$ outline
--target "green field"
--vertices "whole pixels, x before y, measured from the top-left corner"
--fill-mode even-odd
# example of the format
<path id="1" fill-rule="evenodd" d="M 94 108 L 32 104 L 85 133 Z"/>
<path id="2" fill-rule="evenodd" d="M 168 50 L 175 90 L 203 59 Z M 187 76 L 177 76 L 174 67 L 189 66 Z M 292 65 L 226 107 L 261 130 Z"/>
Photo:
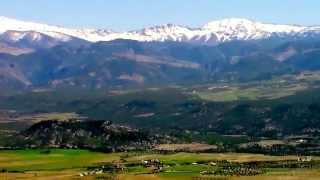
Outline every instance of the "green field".
<path id="1" fill-rule="evenodd" d="M 201 99 L 210 101 L 223 102 L 227 102 L 243 100 L 276 99 L 289 96 L 294 95 L 307 89 L 317 87 L 316 85 L 306 80 L 304 81 L 300 80 L 296 80 L 290 79 L 291 80 L 279 79 L 275 79 L 273 80 L 248 83 L 238 84 L 228 84 L 228 86 L 220 85 L 211 85 L 213 86 L 208 85 L 200 88 L 196 88 L 194 94 L 198 95 Z"/>
<path id="2" fill-rule="evenodd" d="M 106 154 L 81 150 L 65 150 L 56 149 L 52 150 L 28 150 L 6 151 L 0 151 L 0 168 L 4 168 L 10 171 L 32 171 L 55 170 L 71 169 L 80 168 L 84 168 L 95 163 L 102 162 L 109 162 L 120 159 L 117 154 Z"/>
<path id="3" fill-rule="evenodd" d="M 296 163 L 298 157 L 294 156 L 269 156 L 257 154 L 218 153 L 181 153 L 165 155 L 138 152 L 136 153 L 108 153 L 93 152 L 85 150 L 73 150 L 52 149 L 48 150 L 28 150 L 0 151 L 0 179 L 16 179 L 20 178 L 25 179 L 69 179 L 80 178 L 80 173 L 88 172 L 95 167 L 108 166 L 115 164 L 121 164 L 127 168 L 121 171 L 106 172 L 99 174 L 94 174 L 85 176 L 86 179 L 94 179 L 101 178 L 108 179 L 116 177 L 120 179 L 192 179 L 192 177 L 205 177 L 231 179 L 235 178 L 235 175 L 206 175 L 201 172 L 217 172 L 225 167 L 226 165 L 232 167 L 239 166 L 254 162 L 260 163 L 263 167 L 261 173 L 254 176 L 240 176 L 244 179 L 266 179 L 270 178 L 275 179 L 297 179 L 298 177 L 306 179 L 318 179 L 320 176 L 319 157 L 313 157 L 312 161 L 314 165 L 312 167 L 296 168 L 292 167 L 280 168 L 273 165 L 279 163 Z M 156 172 L 152 171 L 152 166 L 147 166 L 142 163 L 150 160 L 158 159 L 164 169 L 160 172 Z M 214 162 L 218 164 L 213 166 L 209 164 Z"/>

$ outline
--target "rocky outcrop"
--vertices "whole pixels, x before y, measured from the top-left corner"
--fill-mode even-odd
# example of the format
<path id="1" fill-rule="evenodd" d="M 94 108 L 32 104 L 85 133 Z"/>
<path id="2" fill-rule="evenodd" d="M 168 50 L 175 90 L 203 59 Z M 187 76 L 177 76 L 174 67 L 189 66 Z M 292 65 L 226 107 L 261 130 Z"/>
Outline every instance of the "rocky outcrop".
<path id="1" fill-rule="evenodd" d="M 109 121 L 74 121 L 43 121 L 34 125 L 22 133 L 21 134 L 27 142 L 25 146 L 34 147 L 47 147 L 70 148 L 82 148 L 109 151 L 143 150 L 148 149 L 153 145 L 154 139 L 146 133 L 126 126 L 117 125 L 113 124 Z"/>

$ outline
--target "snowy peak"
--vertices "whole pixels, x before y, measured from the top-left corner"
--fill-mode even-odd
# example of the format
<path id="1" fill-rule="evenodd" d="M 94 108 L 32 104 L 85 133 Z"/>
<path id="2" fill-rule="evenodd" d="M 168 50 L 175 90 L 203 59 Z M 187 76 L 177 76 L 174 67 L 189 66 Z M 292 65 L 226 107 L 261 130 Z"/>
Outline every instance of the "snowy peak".
<path id="1" fill-rule="evenodd" d="M 300 26 L 290 25 L 267 24 L 246 19 L 236 18 L 232 18 L 228 19 L 224 19 L 219 21 L 214 21 L 210 22 L 203 27 L 203 29 L 206 29 L 216 31 L 223 31 L 230 30 L 237 31 L 235 30 L 241 31 L 245 31 L 243 30 L 249 31 L 253 33 L 257 31 L 262 31 L 272 33 L 284 32 L 288 33 L 293 32 L 297 32 L 301 31 L 307 27 Z"/>
<path id="2" fill-rule="evenodd" d="M 165 24 L 167 25 L 156 26 L 148 28 L 143 29 L 140 31 L 133 31 L 133 33 L 139 33 L 143 35 L 147 36 L 162 35 L 172 35 L 182 33 L 184 33 L 188 31 L 188 29 L 183 27 L 172 24 Z"/>
<path id="3" fill-rule="evenodd" d="M 220 27 L 220 30 L 222 30 L 221 28 L 234 28 L 247 26 L 251 26 L 256 22 L 251 21 L 247 19 L 235 18 L 231 18 L 229 19 L 225 19 L 216 21 L 212 21 L 206 24 L 203 28 L 204 29 L 218 30 Z"/>
<path id="4" fill-rule="evenodd" d="M 55 26 L 44 24 L 31 22 L 27 22 L 13 19 L 4 17 L 0 17 L 0 33 L 4 33 L 4 32 L 12 30 L 17 31 L 35 31 L 49 36 L 60 40 L 61 41 L 69 41 L 74 37 L 75 37 L 89 41 L 98 41 L 100 37 L 102 37 L 110 34 L 110 32 L 106 30 L 86 29 L 76 29 L 66 28 L 59 26 Z"/>
<path id="5" fill-rule="evenodd" d="M 166 25 L 156 26 L 152 27 L 143 29 L 139 31 L 132 31 L 131 34 L 134 35 L 140 35 L 142 39 L 144 39 L 148 41 L 169 41 L 167 40 L 174 41 L 182 41 L 185 39 L 191 38 L 193 35 L 193 33 L 191 29 L 187 27 L 180 26 L 172 24 L 164 24 Z"/>
<path id="6" fill-rule="evenodd" d="M 303 31 L 308 27 L 289 25 L 266 24 L 260 22 L 252 21 L 247 19 L 233 18 L 229 18 L 231 19 L 226 19 L 218 21 L 214 21 L 210 22 L 203 27 L 204 30 L 210 31 L 214 33 L 218 36 L 220 41 L 243 40 L 250 40 L 267 38 L 275 34 L 293 34 L 298 33 Z"/>
<path id="7" fill-rule="evenodd" d="M 38 23 L 21 21 L 4 17 L 0 17 L 0 34 L 9 31 L 22 31 L 20 32 L 32 31 L 40 33 L 51 37 L 63 42 L 71 41 L 73 38 L 77 38 L 91 42 L 104 41 L 109 41 L 117 39 L 125 39 L 150 42 L 151 41 L 171 41 L 192 43 L 199 44 L 215 44 L 228 41 L 239 40 L 252 40 L 263 39 L 275 36 L 305 36 L 311 33 L 313 34 L 320 34 L 320 27 L 308 27 L 292 25 L 287 25 L 267 24 L 246 19 L 234 18 L 225 19 L 217 21 L 213 21 L 200 28 L 192 28 L 171 24 L 151 27 L 140 30 L 124 32 L 115 32 L 107 30 L 87 29 L 75 29 Z M 21 38 L 21 35 L 13 34 L 12 36 L 17 39 Z M 33 39 L 37 39 L 36 34 Z"/>

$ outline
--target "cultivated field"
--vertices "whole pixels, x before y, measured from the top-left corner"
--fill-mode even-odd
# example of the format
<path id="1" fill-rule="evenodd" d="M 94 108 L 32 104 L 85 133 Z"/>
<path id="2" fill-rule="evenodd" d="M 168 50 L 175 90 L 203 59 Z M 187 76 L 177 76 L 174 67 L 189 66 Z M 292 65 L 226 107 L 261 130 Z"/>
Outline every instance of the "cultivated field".
<path id="1" fill-rule="evenodd" d="M 107 153 L 94 152 L 83 150 L 75 150 L 50 149 L 46 150 L 27 150 L 5 151 L 0 151 L 0 179 L 125 179 L 191 179 L 197 177 L 199 178 L 224 179 L 279 179 L 291 180 L 302 179 L 312 180 L 320 177 L 319 157 L 314 157 L 308 162 L 298 162 L 298 157 L 294 156 L 270 156 L 255 154 L 217 153 L 192 153 L 160 154 L 136 152 L 136 153 Z M 249 165 L 253 163 L 255 166 Z"/>

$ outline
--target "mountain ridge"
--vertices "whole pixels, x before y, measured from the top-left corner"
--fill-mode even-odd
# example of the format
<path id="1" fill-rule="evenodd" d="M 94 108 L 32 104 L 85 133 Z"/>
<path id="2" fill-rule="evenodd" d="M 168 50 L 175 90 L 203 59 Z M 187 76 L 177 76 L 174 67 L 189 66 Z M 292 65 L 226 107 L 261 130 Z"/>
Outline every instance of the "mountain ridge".
<path id="1" fill-rule="evenodd" d="M 287 25 L 264 23 L 241 18 L 231 18 L 208 22 L 207 24 L 202 27 L 194 28 L 178 25 L 170 24 L 154 26 L 146 28 L 124 32 L 117 32 L 101 29 L 82 29 L 66 28 L 59 26 L 53 26 L 45 24 L 23 21 L 21 21 L 0 16 L 0 34 L 10 30 L 19 31 L 33 31 L 41 33 L 60 40 L 61 41 L 68 41 L 73 37 L 92 42 L 105 41 L 110 41 L 118 39 L 123 39 L 134 40 L 144 42 L 160 41 L 161 42 L 169 41 L 180 42 L 185 42 L 194 44 L 213 45 L 224 42 L 227 42 L 235 40 L 252 40 L 265 39 L 274 36 L 307 36 L 310 34 L 320 34 L 320 26 L 309 26 Z"/>

